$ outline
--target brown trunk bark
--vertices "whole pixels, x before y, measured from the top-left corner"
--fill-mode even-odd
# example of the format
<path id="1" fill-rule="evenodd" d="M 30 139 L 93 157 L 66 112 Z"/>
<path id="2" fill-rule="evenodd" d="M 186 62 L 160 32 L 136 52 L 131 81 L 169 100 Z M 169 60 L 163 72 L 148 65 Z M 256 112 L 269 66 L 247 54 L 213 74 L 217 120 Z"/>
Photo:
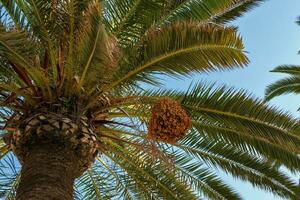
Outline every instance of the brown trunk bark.
<path id="1" fill-rule="evenodd" d="M 29 153 L 22 166 L 20 183 L 17 192 L 16 200 L 73 200 L 73 186 L 75 178 L 78 176 L 78 159 L 73 152 L 65 149 L 60 146 L 51 144 L 39 144 L 29 148 L 31 149 L 27 152 Z"/>

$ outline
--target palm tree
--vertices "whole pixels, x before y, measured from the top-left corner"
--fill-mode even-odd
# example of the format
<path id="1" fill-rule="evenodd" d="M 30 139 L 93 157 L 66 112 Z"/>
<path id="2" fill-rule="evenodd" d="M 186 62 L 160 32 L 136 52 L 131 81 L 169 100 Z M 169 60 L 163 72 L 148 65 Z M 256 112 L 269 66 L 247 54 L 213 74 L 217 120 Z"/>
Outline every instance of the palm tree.
<path id="1" fill-rule="evenodd" d="M 192 85 L 188 91 L 145 89 L 145 85 L 160 85 L 159 79 L 164 76 L 179 77 L 188 76 L 196 72 L 208 72 L 246 66 L 248 62 L 241 39 L 235 28 L 226 24 L 261 2 L 260 0 L 116 0 L 1 0 L 0 56 L 1 82 L 0 86 L 2 138 L 0 142 L 0 194 L 7 199 L 65 199 L 104 199 L 199 199 L 203 197 L 211 199 L 241 199 L 240 195 L 223 181 L 217 174 L 220 169 L 234 177 L 251 183 L 255 186 L 286 198 L 297 199 L 298 186 L 273 164 L 279 164 L 294 172 L 299 172 L 300 162 L 298 155 L 300 142 L 298 123 L 290 115 L 271 107 L 243 91 L 201 83 Z M 21 164 L 21 168 L 16 162 L 16 157 Z"/>

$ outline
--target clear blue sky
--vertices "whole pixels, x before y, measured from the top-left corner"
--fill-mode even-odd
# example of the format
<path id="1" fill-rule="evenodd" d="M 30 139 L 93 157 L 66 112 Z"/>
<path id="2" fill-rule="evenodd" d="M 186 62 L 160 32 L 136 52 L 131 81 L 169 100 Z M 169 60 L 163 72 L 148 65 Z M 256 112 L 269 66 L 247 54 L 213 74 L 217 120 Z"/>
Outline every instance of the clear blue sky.
<path id="1" fill-rule="evenodd" d="M 300 0 L 269 0 L 245 15 L 233 23 L 239 27 L 239 31 L 244 40 L 246 49 L 251 62 L 247 68 L 239 70 L 234 70 L 226 72 L 218 72 L 213 74 L 203 75 L 198 75 L 193 78 L 194 82 L 201 80 L 206 80 L 240 88 L 246 89 L 257 96 L 263 97 L 266 86 L 276 80 L 282 77 L 282 75 L 268 72 L 275 67 L 282 64 L 296 64 L 300 65 L 300 57 L 297 53 L 300 49 L 300 27 L 295 24 L 298 15 L 300 17 Z M 279 199 L 268 193 L 252 188 L 251 184 L 242 183 L 239 181 L 234 181 L 227 177 L 223 176 L 227 182 L 233 185 L 242 195 L 247 200 L 277 200 Z M 270 103 L 291 112 L 299 118 L 300 114 L 297 110 L 300 106 L 300 96 L 290 95 L 286 95 L 275 99 Z M 180 81 L 176 80 L 168 81 L 165 87 L 179 87 L 184 88 L 188 87 L 190 80 L 186 80 Z"/>

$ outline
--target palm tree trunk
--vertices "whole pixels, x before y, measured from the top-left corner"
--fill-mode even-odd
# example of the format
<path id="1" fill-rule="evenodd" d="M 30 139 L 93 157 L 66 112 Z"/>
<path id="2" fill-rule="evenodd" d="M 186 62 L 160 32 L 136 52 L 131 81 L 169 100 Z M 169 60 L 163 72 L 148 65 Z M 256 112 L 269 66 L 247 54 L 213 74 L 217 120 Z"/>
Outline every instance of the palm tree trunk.
<path id="1" fill-rule="evenodd" d="M 73 151 L 69 151 L 65 148 L 60 147 L 62 146 L 46 143 L 32 146 L 28 152 L 28 156 L 26 156 L 26 159 L 22 165 L 21 176 L 20 182 L 17 191 L 17 200 L 73 200 L 73 187 L 75 179 L 78 175 L 78 157 L 76 157 Z"/>

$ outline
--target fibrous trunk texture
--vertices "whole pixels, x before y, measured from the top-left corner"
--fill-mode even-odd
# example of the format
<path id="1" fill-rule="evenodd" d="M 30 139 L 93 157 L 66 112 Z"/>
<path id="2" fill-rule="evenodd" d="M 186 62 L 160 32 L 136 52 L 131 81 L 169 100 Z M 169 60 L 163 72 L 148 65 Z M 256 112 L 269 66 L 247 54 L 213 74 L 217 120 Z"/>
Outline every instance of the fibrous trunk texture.
<path id="1" fill-rule="evenodd" d="M 30 148 L 29 154 L 26 159 L 22 166 L 20 183 L 17 192 L 17 200 L 73 200 L 73 186 L 75 178 L 78 176 L 78 172 L 79 168 L 78 163 L 78 158 L 72 151 L 68 151 L 59 147 L 60 146 L 45 144 L 40 144 Z"/>
<path id="2" fill-rule="evenodd" d="M 19 121 L 17 128 L 7 139 L 7 143 L 19 160 L 22 166 L 20 182 L 17 192 L 17 200 L 69 200 L 73 199 L 73 186 L 75 178 L 81 176 L 93 163 L 98 153 L 98 141 L 93 126 L 86 117 L 81 117 L 76 119 L 52 113 L 38 113 Z"/>

